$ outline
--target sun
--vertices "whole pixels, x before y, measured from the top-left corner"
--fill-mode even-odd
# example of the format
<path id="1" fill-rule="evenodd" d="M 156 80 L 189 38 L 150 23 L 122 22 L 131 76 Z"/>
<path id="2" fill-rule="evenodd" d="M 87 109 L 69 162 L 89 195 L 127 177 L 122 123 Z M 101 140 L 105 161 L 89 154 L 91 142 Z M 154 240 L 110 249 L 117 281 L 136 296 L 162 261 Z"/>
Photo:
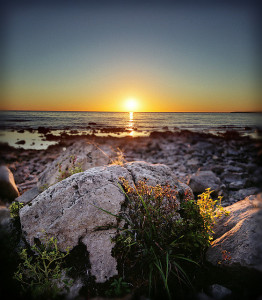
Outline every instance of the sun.
<path id="1" fill-rule="evenodd" d="M 133 98 L 128 98 L 127 100 L 126 98 L 125 104 L 125 108 L 126 108 L 128 112 L 133 112 L 137 109 L 138 103 L 137 99 Z"/>

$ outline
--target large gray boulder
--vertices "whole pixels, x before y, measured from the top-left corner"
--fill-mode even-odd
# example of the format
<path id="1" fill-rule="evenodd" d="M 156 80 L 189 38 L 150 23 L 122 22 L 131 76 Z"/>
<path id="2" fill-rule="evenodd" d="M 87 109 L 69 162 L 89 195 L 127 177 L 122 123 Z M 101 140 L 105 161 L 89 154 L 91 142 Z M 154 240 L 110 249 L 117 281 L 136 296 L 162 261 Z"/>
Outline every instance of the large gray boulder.
<path id="1" fill-rule="evenodd" d="M 0 167 L 0 199 L 5 202 L 11 202 L 20 195 L 16 185 L 15 182 L 14 177 L 12 173 L 9 169 L 9 168 L 3 165 L 1 166 Z"/>
<path id="2" fill-rule="evenodd" d="M 255 196 L 253 195 L 225 208 L 230 212 L 230 216 L 225 216 L 218 220 L 216 226 L 214 227 L 215 239 L 207 252 L 206 257 L 208 261 L 215 265 L 220 264 L 230 266 L 241 266 L 251 268 L 262 271 L 262 193 Z"/>
<path id="3" fill-rule="evenodd" d="M 214 191 L 214 195 L 218 195 L 221 183 L 219 178 L 216 176 L 214 172 L 210 171 L 198 171 L 189 178 L 188 183 L 188 184 L 193 191 L 194 193 L 199 194 L 203 193 L 207 188 L 212 188 L 210 189 Z"/>
<path id="4" fill-rule="evenodd" d="M 74 166 L 80 167 L 84 171 L 88 169 L 93 167 L 106 165 L 110 163 L 115 154 L 110 147 L 104 145 L 99 147 L 92 143 L 83 140 L 76 142 L 72 145 L 67 148 L 59 157 L 49 164 L 47 166 L 43 173 L 39 177 L 38 181 L 37 186 L 40 192 L 53 184 L 58 182 L 61 175 L 59 171 L 59 165 L 62 172 L 74 168 Z"/>
<path id="5" fill-rule="evenodd" d="M 148 179 L 148 184 L 153 185 L 167 183 L 179 189 L 178 198 L 184 197 L 185 192 L 193 194 L 189 187 L 185 185 L 181 185 L 175 178 L 169 167 L 160 164 L 154 165 L 143 162 L 126 163 L 124 166 L 114 165 L 93 168 L 81 173 L 76 174 L 50 187 L 34 199 L 31 203 L 20 210 L 20 216 L 22 229 L 28 242 L 32 245 L 34 238 L 43 239 L 44 232 L 49 236 L 57 237 L 59 250 L 65 251 L 67 248 L 73 249 L 80 241 L 85 244 L 89 255 L 91 266 L 91 274 L 96 277 L 96 282 L 104 282 L 111 277 L 117 274 L 117 263 L 115 259 L 111 254 L 114 244 L 111 239 L 116 235 L 117 220 L 113 215 L 117 215 L 121 211 L 121 207 L 125 200 L 125 196 L 118 184 L 119 177 L 123 177 L 132 184 L 137 183 L 139 180 Z M 109 211 L 113 216 L 101 210 Z"/>

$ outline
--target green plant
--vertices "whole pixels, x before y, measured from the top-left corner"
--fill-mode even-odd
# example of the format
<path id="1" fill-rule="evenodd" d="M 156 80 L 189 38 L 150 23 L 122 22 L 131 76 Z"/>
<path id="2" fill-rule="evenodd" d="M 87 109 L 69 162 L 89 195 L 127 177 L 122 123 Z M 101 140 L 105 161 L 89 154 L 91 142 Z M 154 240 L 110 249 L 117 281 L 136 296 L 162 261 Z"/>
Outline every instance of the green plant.
<path id="1" fill-rule="evenodd" d="M 48 183 L 44 184 L 40 187 L 40 191 L 42 192 L 48 188 L 50 186 L 47 184 Z"/>
<path id="2" fill-rule="evenodd" d="M 119 233 L 114 240 L 116 244 L 113 253 L 123 266 L 123 270 L 128 267 L 129 281 L 133 283 L 139 278 L 139 282 L 143 282 L 149 286 L 149 293 L 158 289 L 160 280 L 169 299 L 173 296 L 170 290 L 170 282 L 176 278 L 177 283 L 191 285 L 187 270 L 190 264 L 198 265 L 201 261 L 205 249 L 209 246 L 212 235 L 210 217 L 213 222 L 217 213 L 212 205 L 216 205 L 216 201 L 211 202 L 210 195 L 206 197 L 206 193 L 210 193 L 209 190 L 201 196 L 202 202 L 197 202 L 185 195 L 181 201 L 178 201 L 177 189 L 167 186 L 148 186 L 145 181 L 139 181 L 136 186 L 130 185 L 128 181 L 123 178 L 119 178 L 122 185 L 119 185 L 125 195 L 127 200 L 125 209 L 117 216 L 118 220 L 125 220 L 125 225 L 119 227 Z M 209 201 L 210 210 L 206 211 L 205 200 Z M 112 215 L 111 213 L 102 209 L 104 211 Z"/>
<path id="3" fill-rule="evenodd" d="M 200 213 L 203 218 L 206 230 L 209 235 L 209 240 L 211 241 L 212 240 L 213 230 L 212 230 L 216 222 L 216 219 L 221 217 L 223 215 L 229 215 L 229 211 L 226 211 L 221 205 L 222 196 L 219 196 L 218 199 L 212 199 L 211 195 L 213 191 L 212 192 L 210 188 L 207 188 L 205 192 L 199 195 L 198 196 L 197 204 L 200 210 Z"/>
<path id="4" fill-rule="evenodd" d="M 68 280 L 63 276 L 62 266 L 64 258 L 69 254 L 69 250 L 65 253 L 59 251 L 57 245 L 57 241 L 54 237 L 49 238 L 45 235 L 43 239 L 43 243 L 38 247 L 35 243 L 28 252 L 28 250 L 23 248 L 20 253 L 20 257 L 22 261 L 19 265 L 17 270 L 14 275 L 14 278 L 20 282 L 24 292 L 29 292 L 32 296 L 32 297 L 37 299 L 42 298 L 54 299 L 63 292 L 63 285 L 67 290 L 73 282 Z M 65 273 L 69 269 L 64 269 Z"/>
<path id="5" fill-rule="evenodd" d="M 124 281 L 122 277 L 118 277 L 120 278 L 115 278 L 113 282 L 111 283 L 110 288 L 106 291 L 106 295 L 109 296 L 120 296 L 124 295 L 128 293 L 130 293 L 130 284 Z"/>
<path id="6" fill-rule="evenodd" d="M 61 181 L 68 177 L 69 177 L 74 174 L 78 173 L 83 172 L 83 171 L 82 167 L 80 163 L 76 163 L 77 157 L 73 155 L 71 155 L 70 158 L 70 162 L 72 165 L 73 166 L 66 168 L 68 169 L 62 170 L 62 163 L 58 163 L 58 167 L 59 175 L 57 178 L 58 181 Z"/>
<path id="7" fill-rule="evenodd" d="M 19 217 L 19 213 L 20 209 L 25 205 L 23 203 L 16 201 L 14 201 L 9 207 L 11 218 L 17 218 Z"/>

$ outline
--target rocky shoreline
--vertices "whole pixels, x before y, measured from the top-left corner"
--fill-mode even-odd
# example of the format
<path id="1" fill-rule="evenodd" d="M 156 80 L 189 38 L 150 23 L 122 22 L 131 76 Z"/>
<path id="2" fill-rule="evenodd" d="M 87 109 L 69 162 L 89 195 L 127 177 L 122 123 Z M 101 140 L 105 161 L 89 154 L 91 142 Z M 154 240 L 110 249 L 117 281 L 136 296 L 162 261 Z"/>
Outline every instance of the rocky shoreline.
<path id="1" fill-rule="evenodd" d="M 148 137 L 139 137 L 135 138 L 129 137 L 120 138 L 88 136 L 84 137 L 69 137 L 65 138 L 61 137 L 58 145 L 49 146 L 46 150 L 30 150 L 18 149 L 10 147 L 5 144 L 1 144 L 1 150 L 0 163 L 7 165 L 14 175 L 15 181 L 21 194 L 36 184 L 39 174 L 45 169 L 46 165 L 56 159 L 69 146 L 78 140 L 85 140 L 101 147 L 105 146 L 109 147 L 117 154 L 122 155 L 126 162 L 137 161 L 145 161 L 151 163 L 160 163 L 169 166 L 179 180 L 184 183 L 189 183 L 190 179 L 193 191 L 197 193 L 201 192 L 201 187 L 199 191 L 199 184 L 200 180 L 203 184 L 203 188 L 207 185 L 218 192 L 223 198 L 223 205 L 229 205 L 235 202 L 243 199 L 247 196 L 261 192 L 262 172 L 262 144 L 261 140 L 254 140 L 247 137 L 241 137 L 235 132 L 228 132 L 221 137 L 208 134 L 203 134 L 186 131 L 182 131 L 177 133 L 169 132 L 154 132 Z M 194 184 L 198 189 L 194 191 Z"/>
<path id="2" fill-rule="evenodd" d="M 83 282 L 90 279 L 89 272 L 100 282 L 106 282 L 107 278 L 118 274 L 117 262 L 111 255 L 112 249 L 111 238 L 117 234 L 113 226 L 117 225 L 115 218 L 102 214 L 98 218 L 100 211 L 95 208 L 105 205 L 104 209 L 108 210 L 113 209 L 115 215 L 121 212 L 125 199 L 115 183 L 120 176 L 136 184 L 145 178 L 150 185 L 162 185 L 169 184 L 176 187 L 178 204 L 187 195 L 193 198 L 210 188 L 214 197 L 222 196 L 222 205 L 230 211 L 231 216 L 220 220 L 214 230 L 215 234 L 213 244 L 206 254 L 207 264 L 193 276 L 196 292 L 186 295 L 186 299 L 210 300 L 229 299 L 251 299 L 260 300 L 262 293 L 259 284 L 262 274 L 261 240 L 262 174 L 262 141 L 239 136 L 236 132 L 228 132 L 221 136 L 183 131 L 175 132 L 154 132 L 148 137 L 127 137 L 121 138 L 92 136 L 68 138 L 61 137 L 59 144 L 51 146 L 45 150 L 30 150 L 16 149 L 2 144 L 0 162 L 11 170 L 21 196 L 16 199 L 26 204 L 32 202 L 20 210 L 21 227 L 28 244 L 32 244 L 35 238 L 41 239 L 41 228 L 50 235 L 58 237 L 58 246 L 63 252 L 67 246 L 73 251 L 82 243 L 88 250 L 88 268 L 84 270 L 83 277 L 77 277 L 76 283 L 72 288 L 77 290 L 67 299 L 83 299 L 76 294 L 84 286 Z M 8 256 L 5 249 L 10 245 L 5 245 L 1 252 L 3 257 Z M 143 295 L 133 295 L 130 299 L 143 299 Z M 6 243 L 6 233 L 1 232 L 1 240 Z M 4 215 L 0 225 L 9 216 Z M 97 231 L 97 223 L 102 229 Z M 78 168 L 76 172 L 71 172 L 74 168 Z M 184 299 L 181 295 L 176 299 Z M 94 205 L 90 206 L 89 199 Z"/>

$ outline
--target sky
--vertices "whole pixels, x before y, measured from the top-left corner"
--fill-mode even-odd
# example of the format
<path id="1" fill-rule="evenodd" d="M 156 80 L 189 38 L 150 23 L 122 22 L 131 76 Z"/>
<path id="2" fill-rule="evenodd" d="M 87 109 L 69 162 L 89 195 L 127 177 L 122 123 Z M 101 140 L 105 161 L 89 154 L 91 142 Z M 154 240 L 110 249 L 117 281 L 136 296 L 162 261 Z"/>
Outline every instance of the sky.
<path id="1" fill-rule="evenodd" d="M 209 5 L 205 2 L 201 5 L 179 1 L 175 4 L 169 4 L 164 1 L 155 1 L 151 4 L 142 1 L 125 4 L 118 2 L 96 2 L 92 5 L 88 2 L 60 4 L 54 3 L 22 5 L 18 3 L 5 6 L 2 35 L 3 47 L 2 53 L 3 67 L 1 75 L 1 95 L 0 110 L 7 110 L 120 111 L 128 110 L 126 101 L 131 98 L 135 100 L 134 111 L 182 111 L 186 112 L 262 111 L 262 104 L 259 97 L 258 71 L 258 36 L 256 7 L 250 4 L 232 5 L 223 4 Z"/>

